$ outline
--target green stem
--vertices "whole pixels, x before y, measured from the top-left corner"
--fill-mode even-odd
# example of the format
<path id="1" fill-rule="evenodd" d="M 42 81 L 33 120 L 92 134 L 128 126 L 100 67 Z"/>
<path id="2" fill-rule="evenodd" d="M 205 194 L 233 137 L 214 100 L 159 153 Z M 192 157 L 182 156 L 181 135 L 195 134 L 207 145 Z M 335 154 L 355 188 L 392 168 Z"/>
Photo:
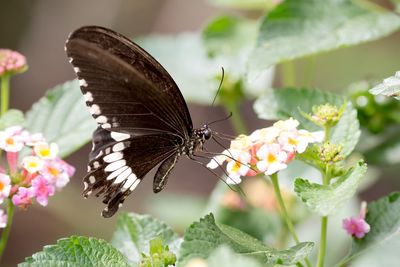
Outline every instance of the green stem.
<path id="1" fill-rule="evenodd" d="M 10 75 L 6 74 L 2 77 L 1 78 L 1 102 L 0 115 L 4 115 L 7 111 L 8 110 L 9 96 L 9 87 Z"/>
<path id="2" fill-rule="evenodd" d="M 327 243 L 327 235 L 328 217 L 324 215 L 321 219 L 320 241 L 320 245 L 319 250 L 317 262 L 317 267 L 323 267 L 325 259 Z M 327 164 L 325 170 L 323 174 L 323 185 L 329 185 L 331 176 L 331 169 L 329 164 Z M 325 135 L 324 142 L 329 142 L 330 138 L 331 127 L 326 125 L 325 130 Z"/>
<path id="3" fill-rule="evenodd" d="M 283 75 L 282 79 L 284 87 L 294 87 L 296 83 L 295 70 L 295 66 L 293 61 L 289 61 L 282 64 L 282 69 Z"/>
<path id="4" fill-rule="evenodd" d="M 288 214 L 285 204 L 282 197 L 278 179 L 278 177 L 277 173 L 270 175 L 274 189 L 275 195 L 278 201 L 279 207 L 280 205 L 281 215 L 282 215 L 291 234 L 296 244 L 299 244 L 300 242 L 296 233 L 293 225 Z M 308 267 L 312 267 L 310 261 L 306 257 L 305 262 Z"/>
<path id="5" fill-rule="evenodd" d="M 11 228 L 14 210 L 14 206 L 11 200 L 12 199 L 6 199 L 8 200 L 7 215 L 7 224 L 5 229 L 3 230 L 0 241 L 0 263 L 3 254 L 6 247 L 10 232 Z"/>
<path id="6" fill-rule="evenodd" d="M 233 126 L 234 130 L 236 134 L 246 134 L 247 132 L 247 128 L 242 117 L 238 107 L 238 104 L 236 103 L 230 102 L 228 103 L 224 103 L 224 106 L 227 113 L 233 112 L 232 113 L 231 122 Z"/>

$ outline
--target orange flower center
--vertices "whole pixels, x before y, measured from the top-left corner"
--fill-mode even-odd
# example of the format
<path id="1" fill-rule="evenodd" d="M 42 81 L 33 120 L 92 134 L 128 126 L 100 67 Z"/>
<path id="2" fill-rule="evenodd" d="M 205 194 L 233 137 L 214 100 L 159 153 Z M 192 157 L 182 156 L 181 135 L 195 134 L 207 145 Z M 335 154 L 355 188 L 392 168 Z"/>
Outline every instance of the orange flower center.
<path id="1" fill-rule="evenodd" d="M 232 168 L 232 172 L 236 172 L 240 169 L 241 165 L 240 162 L 236 161 Z"/>
<path id="2" fill-rule="evenodd" d="M 291 145 L 297 145 L 298 143 L 298 141 L 297 140 L 292 138 L 288 138 L 288 143 Z"/>
<path id="3" fill-rule="evenodd" d="M 269 152 L 267 159 L 268 162 L 271 163 L 276 161 L 276 156 L 274 154 L 270 153 Z"/>
<path id="4" fill-rule="evenodd" d="M 14 145 L 15 143 L 14 139 L 11 137 L 8 138 L 7 137 L 5 141 L 7 145 Z"/>
<path id="5" fill-rule="evenodd" d="M 3 190 L 5 186 L 3 182 L 0 182 L 0 191 L 2 191 Z"/>
<path id="6" fill-rule="evenodd" d="M 59 170 L 55 168 L 51 167 L 50 168 L 49 166 L 48 171 L 51 175 L 56 177 L 57 176 L 60 174 Z"/>

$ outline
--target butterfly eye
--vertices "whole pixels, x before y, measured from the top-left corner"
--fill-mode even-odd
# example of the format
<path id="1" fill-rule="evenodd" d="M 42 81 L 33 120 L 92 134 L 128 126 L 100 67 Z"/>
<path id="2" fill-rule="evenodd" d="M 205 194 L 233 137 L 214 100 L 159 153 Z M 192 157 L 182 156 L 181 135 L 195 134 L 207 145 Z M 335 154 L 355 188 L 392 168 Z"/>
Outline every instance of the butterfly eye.
<path id="1" fill-rule="evenodd" d="M 203 135 L 205 139 L 206 140 L 210 139 L 212 135 L 211 131 L 212 130 L 206 129 L 203 131 Z"/>

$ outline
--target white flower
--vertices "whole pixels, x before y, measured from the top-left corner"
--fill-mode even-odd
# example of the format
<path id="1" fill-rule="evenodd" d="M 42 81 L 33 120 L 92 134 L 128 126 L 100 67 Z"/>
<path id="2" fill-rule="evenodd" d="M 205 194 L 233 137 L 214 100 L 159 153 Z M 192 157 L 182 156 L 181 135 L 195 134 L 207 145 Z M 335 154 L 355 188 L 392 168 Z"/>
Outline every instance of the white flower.
<path id="1" fill-rule="evenodd" d="M 241 182 L 241 176 L 245 176 L 249 170 L 250 168 L 248 164 L 250 162 L 251 158 L 251 157 L 250 153 L 236 150 L 230 150 L 230 151 L 232 155 L 233 159 L 228 159 L 228 162 L 226 168 L 227 171 L 229 176 L 226 181 L 229 184 L 237 184 Z"/>
<path id="2" fill-rule="evenodd" d="M 59 146 L 55 143 L 51 143 L 49 146 L 49 144 L 44 142 L 40 142 L 40 143 L 35 144 L 34 149 L 34 153 L 35 151 L 36 155 L 43 159 L 54 159 L 57 155 L 59 150 L 58 147 Z"/>
<path id="3" fill-rule="evenodd" d="M 287 167 L 286 161 L 287 159 L 287 153 L 281 149 L 280 145 L 276 144 L 266 144 L 261 146 L 257 153 L 257 157 L 261 160 L 257 162 L 257 167 L 261 172 L 265 172 L 266 175 L 270 175 L 275 173 Z"/>
<path id="4" fill-rule="evenodd" d="M 0 174 L 0 204 L 3 203 L 4 199 L 4 198 L 8 197 L 11 189 L 11 181 L 9 176 L 5 174 L 1 173 Z"/>
<path id="5" fill-rule="evenodd" d="M 211 169 L 215 169 L 222 165 L 228 158 L 229 152 L 228 150 L 224 150 L 221 154 L 214 157 L 211 160 L 207 165 L 207 168 Z"/>
<path id="6" fill-rule="evenodd" d="M 31 146 L 35 146 L 37 144 L 46 142 L 45 141 L 45 139 L 42 133 L 30 134 L 26 131 L 24 132 L 25 136 L 25 139 L 26 145 Z"/>
<path id="7" fill-rule="evenodd" d="M 281 131 L 277 128 L 273 127 L 266 127 L 268 128 L 259 129 L 253 132 L 250 136 L 250 140 L 254 143 L 271 143 L 275 142 L 275 141 L 278 136 L 280 132 Z"/>
<path id="8" fill-rule="evenodd" d="M 278 129 L 282 132 L 286 131 L 290 131 L 297 130 L 298 125 L 299 127 L 299 122 L 296 120 L 292 118 L 290 118 L 286 120 L 281 120 L 274 123 L 273 126 L 274 128 Z"/>
<path id="9" fill-rule="evenodd" d="M 37 172 L 43 169 L 45 165 L 43 160 L 38 157 L 34 156 L 28 156 L 22 159 L 22 166 L 30 173 L 32 174 Z"/>
<path id="10" fill-rule="evenodd" d="M 8 152 L 19 152 L 24 146 L 24 141 L 18 130 L 19 128 L 14 127 L 10 127 L 5 130 L 6 131 L 1 131 L 0 134 L 0 148 Z"/>

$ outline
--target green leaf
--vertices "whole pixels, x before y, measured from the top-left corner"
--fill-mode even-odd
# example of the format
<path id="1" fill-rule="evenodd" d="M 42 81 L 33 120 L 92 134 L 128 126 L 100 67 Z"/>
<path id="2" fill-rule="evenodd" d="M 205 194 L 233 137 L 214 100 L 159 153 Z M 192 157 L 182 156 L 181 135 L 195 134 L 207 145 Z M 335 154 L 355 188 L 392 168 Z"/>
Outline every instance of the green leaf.
<path id="1" fill-rule="evenodd" d="M 262 242 L 234 228 L 224 225 L 216 224 L 214 217 L 211 213 L 190 226 L 185 233 L 184 240 L 181 247 L 179 260 L 177 266 L 184 266 L 191 258 L 201 258 L 205 259 L 209 257 L 216 248 L 224 244 L 232 248 L 235 252 L 250 256 L 255 259 L 264 264 L 263 266 L 273 266 L 274 264 L 291 265 L 304 259 L 311 251 L 313 247 L 313 243 L 309 242 L 305 242 L 286 250 L 281 251 L 266 247 Z"/>
<path id="2" fill-rule="evenodd" d="M 370 231 L 363 239 L 353 239 L 353 243 L 351 253 L 341 262 L 344 263 L 357 256 L 367 251 L 372 248 L 377 247 L 384 246 L 394 241 L 398 241 L 400 237 L 400 192 L 394 192 L 374 202 L 368 203 L 367 210 L 366 221 L 371 226 Z"/>
<path id="3" fill-rule="evenodd" d="M 356 5 L 355 1 L 349 0 L 327 0 L 323 1 L 317 0 L 286 0 L 265 16 L 261 24 L 257 45 L 250 58 L 249 63 L 249 79 L 253 79 L 263 70 L 277 63 L 322 52 L 331 50 L 346 46 L 355 45 L 383 37 L 397 30 L 400 26 L 400 17 L 390 12 L 372 10 Z"/>
<path id="4" fill-rule="evenodd" d="M 262 267 L 263 265 L 254 259 L 236 253 L 228 246 L 222 245 L 212 252 L 207 261 L 209 267 Z"/>
<path id="5" fill-rule="evenodd" d="M 222 54 L 234 57 L 238 57 L 237 53 L 243 49 L 248 50 L 255 44 L 257 31 L 257 25 L 256 21 L 248 20 L 238 17 L 225 15 L 217 17 L 213 20 L 203 29 L 202 36 L 206 48 L 209 54 L 213 56 L 217 56 Z M 249 51 L 246 51 L 247 54 Z"/>
<path id="6" fill-rule="evenodd" d="M 220 6 L 224 6 L 233 8 L 248 9 L 258 9 L 262 10 L 269 9 L 273 8 L 277 3 L 279 1 L 271 0 L 209 0 L 209 2 L 215 5 Z"/>
<path id="7" fill-rule="evenodd" d="M 14 109 L 9 109 L 5 114 L 0 117 L 0 130 L 2 130 L 11 126 L 22 125 L 23 125 L 25 120 L 24 115 L 22 112 L 22 111 Z"/>
<path id="8" fill-rule="evenodd" d="M 77 80 L 73 80 L 57 86 L 49 91 L 36 103 L 32 107 L 26 116 L 26 128 L 32 133 L 42 133 L 48 142 L 54 142 L 58 144 L 60 148 L 60 156 L 66 157 L 87 143 L 91 138 L 96 126 L 95 120 L 91 116 L 86 107 Z"/>
<path id="9" fill-rule="evenodd" d="M 164 245 L 168 245 L 171 252 L 177 254 L 180 246 L 181 240 L 177 234 L 173 232 L 171 228 L 164 223 L 157 220 L 147 215 L 140 215 L 132 213 L 123 213 L 118 218 L 117 227 L 111 242 L 113 246 L 123 253 L 131 263 L 138 264 L 140 261 L 140 253 L 149 251 L 150 241 L 158 237 L 162 238 Z"/>
<path id="10" fill-rule="evenodd" d="M 268 120 L 285 119 L 292 117 L 300 122 L 301 126 L 308 130 L 322 130 L 301 115 L 301 111 L 307 113 L 311 113 L 312 106 L 329 103 L 341 107 L 344 101 L 343 97 L 338 95 L 311 89 L 301 89 L 287 88 L 285 89 L 270 89 L 266 90 L 265 95 L 256 100 L 254 105 L 254 109 L 259 118 Z M 332 130 L 331 142 L 335 144 L 339 144 L 343 146 L 342 156 L 347 156 L 352 152 L 358 141 L 360 134 L 359 123 L 357 119 L 357 112 L 349 101 L 338 124 Z"/>
<path id="11" fill-rule="evenodd" d="M 128 267 L 128 263 L 124 256 L 116 249 L 104 240 L 86 237 L 73 236 L 71 237 L 58 240 L 56 245 L 49 245 L 44 247 L 43 251 L 35 253 L 31 257 L 27 258 L 25 262 L 18 265 L 20 267 L 65 267 L 69 266 L 71 267 L 78 266 L 82 267 L 86 266 L 107 267 L 111 266 Z"/>
<path id="12" fill-rule="evenodd" d="M 355 194 L 358 186 L 367 169 L 367 165 L 361 161 L 353 168 L 347 172 L 347 173 L 340 177 L 333 183 L 329 185 L 324 185 L 313 183 L 311 183 L 307 180 L 299 178 L 295 180 L 295 191 L 297 194 L 313 213 L 315 212 L 322 216 L 327 216 L 335 213 Z"/>
<path id="13" fill-rule="evenodd" d="M 386 96 L 393 97 L 398 100 L 400 100 L 400 71 L 397 71 L 395 75 L 385 79 L 382 83 L 379 84 L 370 90 L 370 93 L 376 95 L 382 95 Z"/>

